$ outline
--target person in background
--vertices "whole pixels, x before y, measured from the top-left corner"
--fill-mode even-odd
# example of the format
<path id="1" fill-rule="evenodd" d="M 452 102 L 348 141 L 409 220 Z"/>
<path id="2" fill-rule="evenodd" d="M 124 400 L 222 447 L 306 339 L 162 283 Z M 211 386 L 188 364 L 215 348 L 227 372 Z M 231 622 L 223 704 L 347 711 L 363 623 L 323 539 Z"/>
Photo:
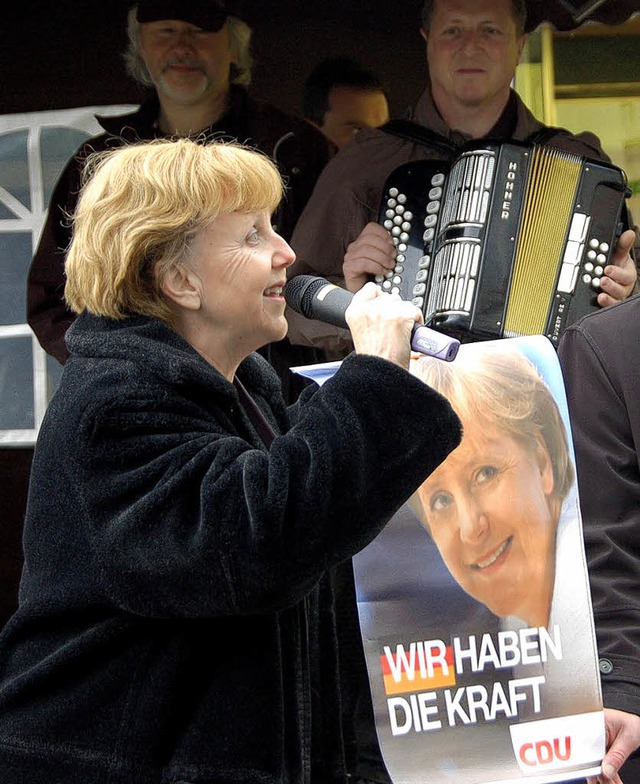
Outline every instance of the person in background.
<path id="1" fill-rule="evenodd" d="M 625 764 L 626 757 L 640 746 L 640 360 L 640 296 L 636 295 L 621 303 L 585 317 L 568 328 L 562 336 L 558 349 L 567 395 L 576 460 L 577 475 L 599 655 L 604 704 L 617 733 L 605 759 L 606 780 L 618 781 L 617 774 L 627 784 L 640 781 L 640 756 L 636 751 Z"/>
<path id="2" fill-rule="evenodd" d="M 460 443 L 460 422 L 446 399 L 409 373 L 411 327 L 422 318 L 419 309 L 370 285 L 355 297 L 346 314 L 357 350 L 321 388 L 310 385 L 287 410 L 277 375 L 256 349 L 286 335 L 284 284 L 295 255 L 271 223 L 284 191 L 281 175 L 268 156 L 234 143 L 199 144 L 182 138 L 127 145 L 91 157 L 73 221 L 73 237 L 66 261 L 65 299 L 77 317 L 67 332 L 70 355 L 40 431 L 34 457 L 24 535 L 25 562 L 18 609 L 0 634 L 0 767 L 3 784 L 90 782 L 94 784 L 160 784 L 167 782 L 342 784 L 346 778 L 340 723 L 337 656 L 329 570 L 368 545 L 424 478 Z M 392 388 L 399 408 L 394 436 L 389 438 L 387 394 Z"/>
<path id="3" fill-rule="evenodd" d="M 64 335 L 75 317 L 63 300 L 64 262 L 70 239 L 69 214 L 73 214 L 84 161 L 89 153 L 141 140 L 189 137 L 205 143 L 222 138 L 240 140 L 273 157 L 287 184 L 286 195 L 274 219 L 277 231 L 288 240 L 295 224 L 331 151 L 323 135 L 304 120 L 288 115 L 267 102 L 254 99 L 246 92 L 251 80 L 252 57 L 250 47 L 252 31 L 246 21 L 242 3 L 237 0 L 140 0 L 128 10 L 128 46 L 125 56 L 128 74 L 151 93 L 134 113 L 117 117 L 97 117 L 105 132 L 85 142 L 69 162 L 55 186 L 43 231 L 29 270 L 27 286 L 27 320 L 43 348 L 63 364 L 69 355 Z M 288 371 L 289 365 L 320 361 L 322 354 L 293 347 L 285 340 L 263 350 L 286 383 L 285 392 L 290 399 L 298 393 L 301 385 Z"/>
<path id="4" fill-rule="evenodd" d="M 320 129 L 329 140 L 339 149 L 345 147 L 356 133 L 363 128 L 376 128 L 389 121 L 389 107 L 382 83 L 375 74 L 361 67 L 358 63 L 347 57 L 339 57 L 325 60 L 318 64 L 309 75 L 304 85 L 303 94 L 303 116 Z"/>
<path id="5" fill-rule="evenodd" d="M 377 221 L 386 178 L 400 165 L 415 160 L 453 161 L 467 142 L 480 139 L 548 144 L 578 155 L 609 161 L 596 136 L 587 132 L 576 135 L 559 128 L 550 128 L 537 121 L 511 86 L 525 40 L 526 6 L 524 0 L 426 0 L 423 6 L 421 34 L 425 42 L 429 79 L 408 120 L 392 121 L 380 129 L 364 129 L 325 168 L 291 238 L 298 259 L 288 273 L 319 275 L 354 292 L 376 275 L 382 275 L 395 266 L 396 250 L 388 232 Z M 603 307 L 626 297 L 635 287 L 638 272 L 630 252 L 636 236 L 630 229 L 621 236 L 611 262 L 605 269 L 597 302 Z M 292 342 L 349 349 L 348 336 L 333 327 L 288 313 Z"/>

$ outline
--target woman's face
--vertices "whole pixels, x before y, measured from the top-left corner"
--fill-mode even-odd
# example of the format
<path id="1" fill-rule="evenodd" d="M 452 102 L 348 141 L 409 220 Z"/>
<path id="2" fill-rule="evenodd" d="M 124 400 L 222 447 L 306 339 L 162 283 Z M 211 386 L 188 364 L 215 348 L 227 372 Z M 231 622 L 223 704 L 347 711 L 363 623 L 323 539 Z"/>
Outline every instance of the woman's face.
<path id="1" fill-rule="evenodd" d="M 266 211 L 255 213 L 231 213 L 218 216 L 209 227 L 198 232 L 195 237 L 189 262 L 190 279 L 197 292 L 199 303 L 196 319 L 201 334 L 198 340 L 203 346 L 208 340 L 214 352 L 225 351 L 232 361 L 241 360 L 251 352 L 286 335 L 287 323 L 284 316 L 285 304 L 283 291 L 286 281 L 286 270 L 294 261 L 295 255 L 285 240 L 272 229 L 270 212 Z"/>
<path id="2" fill-rule="evenodd" d="M 515 615 L 532 626 L 547 625 L 555 572 L 555 537 L 559 512 L 558 504 L 553 500 L 553 471 L 548 451 L 541 441 L 529 450 L 508 434 L 475 426 L 467 426 L 461 444 L 437 470 L 423 483 L 418 492 L 425 522 L 451 574 L 467 592 L 499 616 Z"/>

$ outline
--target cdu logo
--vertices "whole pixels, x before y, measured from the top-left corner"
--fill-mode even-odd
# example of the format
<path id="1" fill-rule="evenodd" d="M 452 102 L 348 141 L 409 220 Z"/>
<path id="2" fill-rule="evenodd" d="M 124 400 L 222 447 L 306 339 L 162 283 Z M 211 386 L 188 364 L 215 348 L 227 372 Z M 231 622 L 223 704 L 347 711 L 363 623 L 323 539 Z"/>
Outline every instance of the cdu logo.
<path id="1" fill-rule="evenodd" d="M 511 741 L 514 755 L 522 772 L 526 775 L 549 773 L 569 769 L 580 772 L 583 776 L 596 775 L 600 769 L 600 765 L 605 749 L 604 717 L 601 711 L 587 713 L 525 723 L 510 726 Z"/>

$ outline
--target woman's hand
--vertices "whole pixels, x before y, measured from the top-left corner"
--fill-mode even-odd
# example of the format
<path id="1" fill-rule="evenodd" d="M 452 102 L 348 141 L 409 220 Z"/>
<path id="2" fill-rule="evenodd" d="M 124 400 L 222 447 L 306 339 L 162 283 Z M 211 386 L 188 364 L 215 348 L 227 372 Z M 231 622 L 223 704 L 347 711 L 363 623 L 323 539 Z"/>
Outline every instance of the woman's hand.
<path id="1" fill-rule="evenodd" d="M 376 355 L 408 369 L 411 352 L 411 336 L 414 325 L 423 321 L 421 310 L 410 302 L 401 299 L 399 295 L 383 293 L 376 284 L 369 282 L 355 294 L 345 314 L 351 333 L 356 353 L 360 353 Z"/>

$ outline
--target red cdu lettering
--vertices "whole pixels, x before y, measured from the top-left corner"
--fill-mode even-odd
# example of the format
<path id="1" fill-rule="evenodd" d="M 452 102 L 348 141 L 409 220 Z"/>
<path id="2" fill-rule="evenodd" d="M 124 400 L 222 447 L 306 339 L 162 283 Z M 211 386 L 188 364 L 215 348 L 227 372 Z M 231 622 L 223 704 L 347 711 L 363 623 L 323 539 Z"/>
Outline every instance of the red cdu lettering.
<path id="1" fill-rule="evenodd" d="M 561 747 L 562 740 L 558 738 L 553 739 L 553 741 L 540 741 L 534 744 L 530 743 L 523 744 L 520 748 L 519 753 L 519 757 L 522 763 L 528 766 L 535 767 L 539 765 L 548 765 L 556 761 L 568 761 L 571 756 L 571 736 L 566 736 Z"/>

